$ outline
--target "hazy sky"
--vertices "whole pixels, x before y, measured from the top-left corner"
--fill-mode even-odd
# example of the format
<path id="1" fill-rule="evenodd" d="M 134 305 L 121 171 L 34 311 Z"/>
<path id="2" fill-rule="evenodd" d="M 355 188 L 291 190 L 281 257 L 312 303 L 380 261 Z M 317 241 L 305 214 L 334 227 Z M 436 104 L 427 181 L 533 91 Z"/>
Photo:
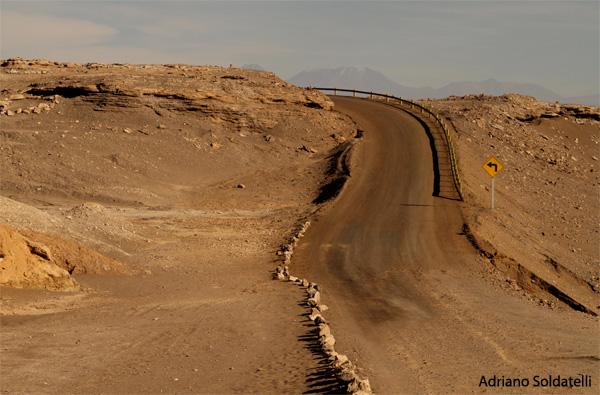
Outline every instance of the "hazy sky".
<path id="1" fill-rule="evenodd" d="M 496 79 L 510 81 L 538 83 L 565 96 L 597 94 L 599 90 L 599 36 L 600 2 L 596 0 L 582 1 L 391 1 L 237 1 L 54 1 L 0 0 L 1 24 L 0 57 L 43 57 L 57 60 L 150 63 L 237 64 L 256 63 L 286 78 L 302 70 L 343 66 L 366 66 L 382 72 L 403 85 L 438 87 L 450 81 Z"/>

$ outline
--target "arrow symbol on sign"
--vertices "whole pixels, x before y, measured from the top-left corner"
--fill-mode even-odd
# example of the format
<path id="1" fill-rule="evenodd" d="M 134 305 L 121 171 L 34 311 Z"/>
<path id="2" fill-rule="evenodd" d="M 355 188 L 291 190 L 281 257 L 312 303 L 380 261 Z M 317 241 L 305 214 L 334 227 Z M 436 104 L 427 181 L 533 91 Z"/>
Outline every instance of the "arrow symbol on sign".
<path id="1" fill-rule="evenodd" d="M 494 169 L 494 172 L 497 172 L 498 165 L 494 163 L 490 162 L 489 163 L 488 161 L 487 166 Z"/>

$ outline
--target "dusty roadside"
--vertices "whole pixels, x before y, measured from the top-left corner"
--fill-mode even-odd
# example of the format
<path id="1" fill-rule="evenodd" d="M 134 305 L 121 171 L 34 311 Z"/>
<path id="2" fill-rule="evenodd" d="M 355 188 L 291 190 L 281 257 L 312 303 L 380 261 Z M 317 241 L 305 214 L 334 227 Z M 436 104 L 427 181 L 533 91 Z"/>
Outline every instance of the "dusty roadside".
<path id="1" fill-rule="evenodd" d="M 1 287 L 2 391 L 11 393 L 62 392 L 66 388 L 75 393 L 138 392 L 283 393 L 328 389 L 332 383 L 322 374 L 317 358 L 299 338 L 305 333 L 301 291 L 270 279 L 277 249 L 297 219 L 310 209 L 322 182 L 329 152 L 356 132 L 351 120 L 331 111 L 332 103 L 323 95 L 293 87 L 269 73 L 230 68 L 177 65 L 83 65 L 44 61 L 6 60 L 0 70 L 2 114 L 0 118 L 0 220 L 26 234 L 38 232 L 50 251 L 63 248 L 49 242 L 59 238 L 91 249 L 127 267 L 129 274 L 70 273 L 82 290 L 59 292 Z"/>
<path id="2" fill-rule="evenodd" d="M 566 304 L 577 310 L 584 310 L 596 315 L 600 310 L 600 256 L 598 246 L 600 202 L 597 195 L 600 181 L 600 109 L 596 107 L 540 102 L 531 97 L 516 95 L 492 96 L 472 95 L 463 97 L 452 97 L 446 100 L 432 100 L 423 102 L 453 122 L 457 132 L 453 136 L 457 152 L 467 205 L 463 209 L 470 231 L 492 263 L 489 267 L 500 285 L 550 309 Z M 497 210 L 490 210 L 490 178 L 482 169 L 483 162 L 493 154 L 504 164 L 504 171 L 496 178 L 496 194 Z"/>
<path id="3" fill-rule="evenodd" d="M 14 282 L 14 273 L 3 271 L 0 299 L 2 391 L 10 393 L 55 392 L 94 393 L 138 392 L 269 393 L 326 392 L 340 389 L 323 368 L 323 357 L 306 335 L 314 325 L 306 316 L 305 290 L 270 278 L 279 258 L 276 254 L 298 221 L 336 190 L 332 158 L 357 133 L 353 120 L 332 110 L 332 101 L 318 92 L 296 88 L 269 73 L 231 68 L 178 65 L 82 65 L 43 61 L 6 60 L 0 69 L 0 169 L 0 237 L 2 257 L 27 257 L 21 276 L 33 264 L 61 266 L 64 292 L 50 291 L 56 282 Z M 326 241 L 336 228 L 342 240 L 315 250 L 300 242 L 299 248 L 308 257 L 341 248 L 345 252 L 325 257 L 336 264 L 323 294 L 337 301 L 330 312 L 336 336 L 361 373 L 397 380 L 401 370 L 406 388 L 451 388 L 457 393 L 473 386 L 461 372 L 478 355 L 494 367 L 515 372 L 528 368 L 529 355 L 542 355 L 553 368 L 563 366 L 551 358 L 573 352 L 573 366 L 589 368 L 585 339 L 560 332 L 563 322 L 578 323 L 577 333 L 589 333 L 595 321 L 537 283 L 534 274 L 592 311 L 598 308 L 597 196 L 600 131 L 597 109 L 540 103 L 526 97 L 510 95 L 499 97 L 468 97 L 424 102 L 453 122 L 466 202 L 461 208 L 469 230 L 460 236 L 452 229 L 431 230 L 432 240 L 443 235 L 452 240 L 430 250 L 415 247 L 419 233 L 399 232 L 407 240 L 401 249 L 388 230 L 402 222 L 427 227 L 434 223 L 420 211 L 444 218 L 445 206 L 430 210 L 429 167 L 413 173 L 407 169 L 424 158 L 418 154 L 394 180 L 414 178 L 414 186 L 390 184 L 364 196 L 364 203 L 379 195 L 385 207 L 394 207 L 395 219 L 362 203 L 346 210 L 365 209 L 364 223 L 347 228 L 342 220 L 315 228 L 312 245 Z M 356 268 L 374 264 L 376 293 L 335 292 L 337 281 L 371 274 L 347 267 L 345 237 L 376 218 L 384 222 L 378 242 L 390 242 L 384 249 L 364 247 L 378 258 L 365 263 L 355 256 Z M 506 166 L 498 181 L 498 210 L 488 210 L 487 177 L 480 166 L 493 153 Z M 362 171 L 369 162 L 376 171 L 388 171 L 383 144 L 367 157 L 363 148 L 353 162 Z M 408 204 L 419 189 L 425 204 L 398 206 L 396 194 L 405 191 Z M 403 159 L 417 154 L 399 139 L 394 148 Z M 473 235 L 485 257 L 477 258 L 463 236 Z M 488 317 L 475 314 L 501 298 L 504 303 Z M 312 274 L 330 270 L 324 265 L 311 272 L 316 257 L 297 269 Z M 544 326 L 573 349 L 549 343 Z M 448 364 L 448 356 L 463 353 L 461 368 Z M 356 323 L 366 317 L 374 321 L 380 333 Z M 373 344 L 348 349 L 357 337 Z M 431 254 L 430 268 L 418 259 L 422 253 Z M 526 333 L 546 350 L 531 349 Z M 373 140 L 379 127 L 367 120 Z M 458 252 L 462 258 L 456 267 L 449 258 Z M 389 335 L 388 343 L 383 343 L 373 333 Z M 388 352 L 399 368 L 381 358 Z M 377 363 L 362 366 L 361 355 Z M 398 255 L 392 261 L 384 256 L 389 250 Z M 364 186 L 376 179 L 363 174 Z M 36 285 L 36 290 L 7 287 Z M 461 218 L 445 218 L 453 227 Z M 437 329 L 448 328 L 445 339 Z"/>
<path id="4" fill-rule="evenodd" d="M 350 115 L 364 132 L 364 139 L 357 147 L 351 166 L 351 175 L 346 188 L 331 208 L 311 220 L 311 225 L 294 254 L 291 273 L 318 282 L 321 302 L 331 307 L 324 314 L 335 335 L 335 350 L 348 356 L 357 365 L 360 376 L 368 378 L 375 393 L 476 393 L 494 391 L 505 393 L 565 393 L 565 387 L 535 387 L 535 379 L 549 375 L 565 377 L 592 377 L 585 384 L 568 390 L 577 393 L 597 393 L 597 317 L 576 310 L 556 299 L 553 310 L 537 303 L 538 294 L 529 289 L 517 291 L 506 287 L 506 276 L 471 246 L 464 232 L 464 203 L 434 195 L 435 174 L 429 143 L 424 125 L 408 114 L 385 104 L 365 99 L 336 97 L 337 109 Z M 491 377 L 526 378 L 532 385 L 487 385 Z"/>

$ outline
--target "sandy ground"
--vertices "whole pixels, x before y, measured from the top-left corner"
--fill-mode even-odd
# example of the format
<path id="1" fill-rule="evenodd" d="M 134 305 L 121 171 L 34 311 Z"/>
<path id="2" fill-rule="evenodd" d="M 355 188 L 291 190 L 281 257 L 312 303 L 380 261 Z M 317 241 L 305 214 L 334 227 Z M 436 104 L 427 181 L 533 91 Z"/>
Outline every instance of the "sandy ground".
<path id="1" fill-rule="evenodd" d="M 498 97 L 472 96 L 425 102 L 450 119 L 457 129 L 454 135 L 464 190 L 468 204 L 464 209 L 467 222 L 486 250 L 493 255 L 500 272 L 504 273 L 506 287 L 518 289 L 532 287 L 527 275 L 519 276 L 515 272 L 530 271 L 597 314 L 600 310 L 600 252 L 598 244 L 600 203 L 598 191 L 600 184 L 600 108 L 544 103 L 527 96 L 506 95 Z M 496 177 L 496 210 L 490 210 L 490 179 L 480 166 L 493 154 L 504 164 L 504 171 Z M 553 307 L 552 301 L 542 296 L 532 300 Z"/>
<path id="2" fill-rule="evenodd" d="M 331 102 L 323 95 L 298 89 L 267 73 L 214 67 L 73 65 L 42 62 L 6 62 L 0 73 L 4 111 L 0 118 L 1 220 L 27 233 L 32 231 L 86 245 L 127 266 L 130 275 L 72 273 L 82 290 L 78 292 L 55 292 L 1 288 L 2 314 L 1 347 L 2 391 L 13 393 L 132 393 L 137 392 L 286 393 L 331 387 L 308 346 L 297 339 L 305 333 L 301 294 L 270 278 L 276 259 L 274 252 L 318 194 L 329 152 L 356 132 L 350 119 L 330 111 Z"/>
<path id="3" fill-rule="evenodd" d="M 339 201 L 330 204 L 299 247 L 296 269 L 324 285 L 324 295 L 332 301 L 328 315 L 342 351 L 350 355 L 378 392 L 479 393 L 473 384 L 481 374 L 580 373 L 597 371 L 597 319 L 580 311 L 541 287 L 531 287 L 533 273 L 592 311 L 598 308 L 597 222 L 590 213 L 598 211 L 597 191 L 598 123 L 592 110 L 551 106 L 515 96 L 493 98 L 473 97 L 427 102 L 453 121 L 466 203 L 429 201 L 431 157 L 421 131 L 410 141 L 401 134 L 419 127 L 404 118 L 374 120 L 357 110 L 332 112 L 333 102 L 318 92 L 296 88 L 266 72 L 208 66 L 75 64 L 44 61 L 8 60 L 0 68 L 0 221 L 47 247 L 69 269 L 67 252 L 84 248 L 125 266 L 125 270 L 68 270 L 80 290 L 48 291 L 41 281 L 36 290 L 0 286 L 0 389 L 6 393 L 243 393 L 339 392 L 343 389 L 324 367 L 322 356 L 306 338 L 311 329 L 301 289 L 270 278 L 280 258 L 275 254 L 297 221 L 313 211 L 327 181 L 332 152 L 356 134 L 357 125 L 367 133 L 352 158 L 357 168 Z M 487 210 L 487 182 L 479 162 L 492 152 L 505 163 L 505 171 L 498 179 L 498 211 Z M 319 243 L 359 248 L 372 255 L 366 261 L 335 255 L 336 268 L 318 264 L 323 258 Z M 476 251 L 464 235 L 463 219 L 482 249 Z M 358 231 L 372 220 L 384 221 L 376 233 Z M 396 128 L 395 145 L 381 141 Z M 381 285 L 376 292 L 363 292 L 371 282 Z M 405 224 L 399 239 L 391 240 L 400 224 Z M 429 235 L 428 243 L 418 239 L 421 229 Z M 375 181 L 392 177 L 381 190 Z M 404 270 L 396 267 L 398 259 L 409 264 Z M 381 202 L 375 209 L 367 203 L 373 199 Z M 350 293 L 346 282 L 356 281 Z M 396 165 L 409 161 L 401 172 Z M 402 239 L 406 250 L 395 246 Z M 352 220 L 359 213 L 365 221 Z"/>

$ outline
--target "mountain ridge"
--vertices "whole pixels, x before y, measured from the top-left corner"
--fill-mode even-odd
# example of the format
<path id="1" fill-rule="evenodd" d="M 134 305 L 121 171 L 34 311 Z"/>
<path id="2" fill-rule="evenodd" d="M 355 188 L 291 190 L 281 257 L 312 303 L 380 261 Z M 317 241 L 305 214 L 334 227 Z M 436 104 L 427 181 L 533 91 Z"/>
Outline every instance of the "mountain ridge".
<path id="1" fill-rule="evenodd" d="M 325 68 L 302 71 L 287 79 L 291 83 L 301 86 L 336 87 L 391 94 L 397 96 L 413 99 L 428 98 L 438 99 L 450 96 L 463 96 L 469 94 L 477 94 L 500 95 L 508 93 L 517 93 L 535 97 L 543 101 L 558 101 L 566 103 L 582 104 L 600 106 L 600 95 L 569 97 L 563 96 L 538 84 L 518 82 L 502 81 L 491 78 L 481 81 L 461 81 L 451 82 L 439 88 L 427 87 L 413 87 L 400 84 L 378 71 L 369 68 L 345 67 Z"/>

